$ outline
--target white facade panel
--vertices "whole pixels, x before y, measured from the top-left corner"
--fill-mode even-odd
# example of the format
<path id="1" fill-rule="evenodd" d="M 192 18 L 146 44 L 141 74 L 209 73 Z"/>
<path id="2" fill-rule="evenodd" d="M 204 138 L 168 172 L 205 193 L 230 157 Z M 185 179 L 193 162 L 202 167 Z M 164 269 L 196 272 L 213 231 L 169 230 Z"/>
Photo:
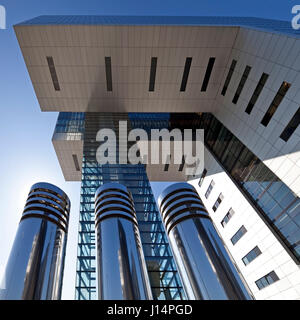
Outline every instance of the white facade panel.
<path id="1" fill-rule="evenodd" d="M 269 299 L 300 299 L 300 294 L 299 287 L 294 288 L 300 282 L 300 271 L 299 267 L 289 255 L 258 214 L 231 179 L 227 175 L 222 168 L 216 161 L 206 148 L 205 151 L 205 166 L 207 173 L 200 188 L 198 184 L 199 179 L 189 181 L 196 188 L 226 246 L 231 254 L 236 264 L 240 270 L 256 299 L 262 300 Z M 267 274 L 274 270 L 280 280 L 260 290 L 254 282 Z M 245 266 L 242 259 L 246 254 L 252 250 L 257 245 L 262 253 L 247 265 Z M 235 245 L 232 244 L 231 239 L 242 225 L 248 230 Z M 222 227 L 221 222 L 231 207 L 234 211 L 234 214 L 226 225 Z M 224 198 L 215 212 L 211 209 L 221 192 Z M 212 180 L 216 183 L 215 184 L 207 200 L 205 196 L 207 189 Z"/>
<path id="2" fill-rule="evenodd" d="M 298 93 L 300 89 L 299 74 L 297 59 L 300 54 L 299 40 L 292 39 L 288 35 L 268 34 L 261 31 L 244 29 L 239 32 L 227 66 L 227 73 L 233 58 L 237 60 L 237 66 L 225 97 L 220 94 L 221 86 L 217 98 L 217 109 L 214 115 L 255 154 L 285 183 L 299 196 L 300 195 L 296 180 L 300 174 L 299 157 L 298 159 L 300 135 L 299 128 L 294 132 L 287 142 L 283 141 L 279 136 L 300 106 L 300 101 Z M 291 86 L 266 128 L 260 123 L 283 81 L 289 82 Z M 269 77 L 250 115 L 245 112 L 246 107 L 263 72 L 268 73 Z M 237 104 L 233 104 L 232 101 L 246 64 L 252 68 Z M 261 38 L 266 38 L 264 42 L 265 49 L 263 53 L 261 47 L 250 44 L 253 37 L 256 37 L 259 44 Z M 288 57 L 281 52 L 285 49 L 285 43 L 293 51 Z M 290 175 L 292 171 L 295 179 Z"/>

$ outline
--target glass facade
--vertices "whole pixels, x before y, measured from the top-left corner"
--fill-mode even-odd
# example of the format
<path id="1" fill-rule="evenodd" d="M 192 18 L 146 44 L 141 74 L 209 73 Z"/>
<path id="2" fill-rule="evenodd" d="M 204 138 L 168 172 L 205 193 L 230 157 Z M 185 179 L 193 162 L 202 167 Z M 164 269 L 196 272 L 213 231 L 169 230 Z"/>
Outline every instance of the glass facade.
<path id="1" fill-rule="evenodd" d="M 224 197 L 223 198 L 222 192 L 217 199 L 213 207 L 212 208 L 214 212 L 217 210 L 221 203 Z"/>
<path id="2" fill-rule="evenodd" d="M 262 253 L 260 249 L 259 249 L 257 245 L 256 247 L 251 250 L 246 256 L 242 258 L 243 263 L 246 265 L 247 265 Z"/>
<path id="3" fill-rule="evenodd" d="M 215 184 L 213 180 L 212 180 L 205 194 L 205 197 L 207 200 Z"/>
<path id="4" fill-rule="evenodd" d="M 79 231 L 76 288 L 76 299 L 96 299 L 96 277 L 94 211 L 94 194 L 98 187 L 108 182 L 118 182 L 124 185 L 132 192 L 136 208 L 143 245 L 154 298 L 159 299 L 181 299 L 185 298 L 177 271 L 146 172 L 144 165 L 99 165 L 96 159 L 96 151 L 100 143 L 96 141 L 97 131 L 102 128 L 114 128 L 118 132 L 119 119 L 129 121 L 131 128 L 143 128 L 149 134 L 151 129 L 174 128 L 200 128 L 205 130 L 205 145 L 215 157 L 229 175 L 233 179 L 255 207 L 264 221 L 285 247 L 287 251 L 298 264 L 300 260 L 300 199 L 244 145 L 219 121 L 210 113 L 190 113 L 186 114 L 178 113 L 126 113 L 122 114 L 96 113 L 60 113 L 54 136 L 56 138 L 61 135 L 63 139 L 84 139 L 84 144 Z"/>
<path id="5" fill-rule="evenodd" d="M 154 115 L 146 114 L 142 116 L 138 114 L 128 114 L 90 113 L 82 114 L 70 113 L 59 115 L 56 131 L 79 129 L 84 133 L 84 143 L 80 208 L 76 289 L 75 299 L 80 300 L 92 300 L 97 299 L 96 286 L 96 259 L 94 213 L 94 195 L 98 187 L 106 183 L 115 182 L 123 184 L 131 191 L 135 206 L 143 248 L 154 299 L 163 300 L 185 299 L 185 297 L 172 254 L 160 217 L 144 165 L 116 164 L 100 165 L 96 159 L 96 151 L 100 144 L 96 139 L 96 134 L 100 128 L 112 128 L 118 133 L 119 120 L 131 120 L 131 126 L 147 128 L 168 127 L 169 121 L 169 114 Z M 76 117 L 79 122 L 77 126 L 73 121 Z M 81 122 L 84 115 L 84 129 Z"/>
<path id="6" fill-rule="evenodd" d="M 229 222 L 231 218 L 235 213 L 235 212 L 231 207 L 229 210 L 223 219 L 222 218 L 221 224 L 223 227 L 224 228 L 228 222 Z"/>
<path id="7" fill-rule="evenodd" d="M 300 261 L 300 199 L 259 159 L 217 119 L 212 115 L 207 113 L 202 115 L 202 121 L 201 126 L 205 131 L 205 145 L 211 152 L 231 177 L 244 192 L 253 205 L 257 208 L 261 216 L 273 232 L 281 241 L 285 246 L 287 250 L 298 264 Z"/>
<path id="8" fill-rule="evenodd" d="M 235 245 L 247 231 L 245 227 L 243 225 L 234 235 L 231 239 L 232 244 Z"/>
<path id="9" fill-rule="evenodd" d="M 259 279 L 255 282 L 259 290 L 260 290 L 266 287 L 279 280 L 277 274 L 273 271 L 263 277 Z"/>
<path id="10" fill-rule="evenodd" d="M 58 116 L 58 117 L 55 129 L 53 136 L 53 140 L 83 140 L 84 131 L 85 117 L 85 113 L 76 113 L 60 112 Z"/>

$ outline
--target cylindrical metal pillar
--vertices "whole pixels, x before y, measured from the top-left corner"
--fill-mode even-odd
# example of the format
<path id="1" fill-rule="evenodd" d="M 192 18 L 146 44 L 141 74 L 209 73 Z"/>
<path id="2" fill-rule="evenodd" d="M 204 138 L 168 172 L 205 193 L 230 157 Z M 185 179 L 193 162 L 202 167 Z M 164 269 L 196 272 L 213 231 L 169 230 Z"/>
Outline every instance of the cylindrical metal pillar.
<path id="1" fill-rule="evenodd" d="M 182 280 L 188 298 L 192 300 L 244 300 L 251 299 L 251 296 L 233 264 L 201 200 L 193 186 L 187 183 L 177 183 L 166 188 L 160 196 L 158 200 L 162 217 Z"/>
<path id="2" fill-rule="evenodd" d="M 18 229 L 8 261 L 2 283 L 0 293 L 0 300 L 59 300 L 61 296 L 67 235 L 68 224 L 70 208 L 70 202 L 68 197 L 60 188 L 48 183 L 37 183 L 31 187 Z"/>
<path id="3" fill-rule="evenodd" d="M 97 191 L 95 197 L 95 218 L 97 238 L 97 256 L 98 278 L 98 291 L 100 300 L 147 300 L 152 299 L 151 289 L 146 267 L 133 201 L 130 193 L 125 186 L 117 183 L 109 183 L 100 187 Z"/>

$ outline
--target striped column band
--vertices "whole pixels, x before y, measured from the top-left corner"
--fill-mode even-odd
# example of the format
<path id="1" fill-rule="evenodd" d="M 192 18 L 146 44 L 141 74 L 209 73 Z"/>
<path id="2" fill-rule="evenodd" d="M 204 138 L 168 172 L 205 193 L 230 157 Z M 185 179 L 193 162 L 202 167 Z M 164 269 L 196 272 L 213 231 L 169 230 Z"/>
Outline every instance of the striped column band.
<path id="1" fill-rule="evenodd" d="M 117 217 L 126 219 L 132 221 L 136 226 L 138 225 L 133 200 L 131 194 L 126 187 L 120 184 L 114 183 L 108 183 L 98 188 L 98 189 L 95 195 L 95 222 L 96 228 L 100 222 L 106 219 L 114 217 L 115 218 Z"/>
<path id="2" fill-rule="evenodd" d="M 168 235 L 172 229 L 179 223 L 188 219 L 198 217 L 202 218 L 211 219 L 210 218 L 199 196 L 195 190 L 193 186 L 186 183 L 176 183 L 167 188 L 160 196 L 158 200 L 159 205 L 162 217 Z"/>
<path id="3" fill-rule="evenodd" d="M 21 219 L 21 221 L 30 218 L 34 217 L 39 218 L 50 221 L 55 224 L 61 229 L 67 233 L 68 227 L 70 208 L 70 201 L 66 193 L 56 186 L 49 183 L 40 182 L 33 185 L 30 190 Z"/>

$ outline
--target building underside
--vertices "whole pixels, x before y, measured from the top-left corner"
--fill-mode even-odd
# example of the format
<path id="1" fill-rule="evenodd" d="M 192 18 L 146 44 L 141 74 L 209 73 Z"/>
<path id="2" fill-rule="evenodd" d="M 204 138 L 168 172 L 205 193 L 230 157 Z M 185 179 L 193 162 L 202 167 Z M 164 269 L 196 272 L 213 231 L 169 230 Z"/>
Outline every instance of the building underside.
<path id="1" fill-rule="evenodd" d="M 287 22 L 255 18 L 205 17 L 141 17 L 43 16 L 14 26 L 16 33 L 41 111 L 60 112 L 52 141 L 66 181 L 82 181 L 76 292 L 76 299 L 96 299 L 95 246 L 93 197 L 97 188 L 107 182 L 120 182 L 128 187 L 134 198 L 153 295 L 157 299 L 185 299 L 184 294 L 164 231 L 149 181 L 188 181 L 195 186 L 227 248 L 257 299 L 300 299 L 300 128 L 300 38 Z M 102 128 L 118 129 L 119 120 L 127 120 L 131 128 L 158 129 L 204 129 L 205 158 L 202 176 L 185 176 L 184 171 L 185 165 L 99 165 L 96 160 L 96 151 L 99 144 L 96 140 L 97 131 Z"/>

